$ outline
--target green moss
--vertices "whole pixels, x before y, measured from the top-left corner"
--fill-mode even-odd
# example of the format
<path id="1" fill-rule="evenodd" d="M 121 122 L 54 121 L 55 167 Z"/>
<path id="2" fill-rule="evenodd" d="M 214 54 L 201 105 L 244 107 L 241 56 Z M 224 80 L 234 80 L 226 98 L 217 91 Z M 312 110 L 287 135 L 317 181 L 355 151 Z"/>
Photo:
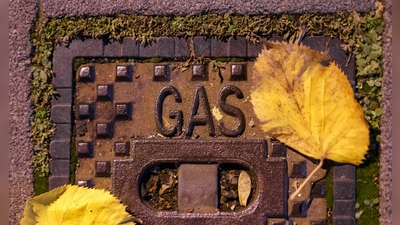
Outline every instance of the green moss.
<path id="1" fill-rule="evenodd" d="M 312 14 L 294 15 L 260 16 L 236 16 L 211 14 L 191 16 L 156 16 L 118 15 L 111 17 L 104 16 L 84 18 L 75 17 L 56 19 L 48 19 L 40 17 L 31 36 L 35 51 L 32 61 L 32 99 L 34 110 L 34 120 L 32 124 L 32 133 L 34 142 L 35 190 L 41 191 L 40 186 L 47 187 L 44 181 L 48 177 L 49 147 L 50 139 L 55 130 L 55 126 L 50 119 L 50 99 L 54 92 L 51 82 L 52 76 L 52 57 L 53 47 L 60 43 L 66 43 L 77 38 L 97 38 L 121 40 L 125 37 L 132 37 L 144 43 L 152 41 L 154 37 L 161 36 L 191 37 L 198 35 L 202 35 L 224 40 L 231 36 L 244 36 L 249 42 L 256 42 L 261 37 L 282 36 L 285 40 L 292 42 L 297 39 L 301 27 L 306 27 L 308 36 L 320 35 L 337 37 L 344 42 L 343 48 L 356 56 L 357 74 L 356 97 L 364 109 L 367 120 L 371 127 L 371 144 L 369 154 L 370 158 L 375 160 L 357 168 L 357 201 L 378 196 L 378 189 L 374 179 L 379 172 L 378 162 L 380 135 L 379 124 L 382 111 L 380 107 L 381 97 L 380 92 L 382 72 L 381 66 L 382 52 L 382 45 L 381 34 L 383 30 L 382 7 L 378 1 L 378 11 L 365 14 L 339 14 L 317 15 Z M 376 207 L 371 207 L 372 212 L 366 209 L 357 224 L 368 224 L 361 222 L 374 221 L 378 218 Z M 72 160 L 71 167 L 71 178 L 76 165 L 76 161 Z M 326 180 L 328 189 L 332 191 L 331 184 L 329 175 Z M 190 62 L 202 63 L 206 59 L 196 58 Z M 74 68 L 86 60 L 81 61 L 75 59 Z M 213 59 L 207 59 L 215 62 L 216 67 L 223 62 Z M 328 208 L 331 204 L 328 191 L 327 192 Z M 152 60 L 163 60 L 154 57 Z M 130 59 L 119 59 L 124 62 Z M 73 152 L 70 157 L 75 157 Z"/>
<path id="2" fill-rule="evenodd" d="M 35 174 L 34 177 L 34 196 L 37 196 L 44 193 L 48 191 L 48 177 L 42 177 L 37 175 L 39 174 Z"/>

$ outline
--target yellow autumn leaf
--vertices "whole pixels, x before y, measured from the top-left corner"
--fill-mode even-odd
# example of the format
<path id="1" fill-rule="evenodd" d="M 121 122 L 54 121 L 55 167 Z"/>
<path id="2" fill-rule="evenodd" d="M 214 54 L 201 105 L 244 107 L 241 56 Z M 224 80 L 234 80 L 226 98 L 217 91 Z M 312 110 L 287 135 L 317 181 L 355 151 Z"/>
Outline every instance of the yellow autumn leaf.
<path id="1" fill-rule="evenodd" d="M 41 224 L 45 225 L 49 224 L 56 225 L 97 224 L 101 225 L 129 224 L 133 225 L 136 219 L 125 211 L 126 207 L 120 203 L 120 201 L 109 192 L 104 190 L 86 188 L 73 185 L 67 185 L 52 190 L 27 201 L 23 217 L 20 223 L 22 225 Z"/>
<path id="2" fill-rule="evenodd" d="M 241 171 L 239 175 L 238 182 L 238 193 L 239 201 L 240 205 L 245 206 L 247 205 L 247 202 L 251 192 L 251 181 L 250 177 L 247 173 L 246 171 Z"/>
<path id="3" fill-rule="evenodd" d="M 256 115 L 263 124 L 262 129 L 269 135 L 278 139 L 287 145 L 306 155 L 316 159 L 328 159 L 338 162 L 359 165 L 362 161 L 368 149 L 369 141 L 369 129 L 364 117 L 363 109 L 354 97 L 353 91 L 349 82 L 343 72 L 332 61 L 327 67 L 320 63 L 329 58 L 307 46 L 275 42 L 266 42 L 268 48 L 262 51 L 254 65 L 255 69 L 254 87 L 251 92 L 251 100 Z"/>
<path id="4" fill-rule="evenodd" d="M 273 42 L 265 41 L 264 48 L 254 64 L 253 86 L 251 90 L 251 100 L 255 113 L 262 125 L 262 129 L 270 136 L 275 138 L 305 155 L 321 161 L 318 166 L 309 177 L 321 167 L 325 158 L 342 163 L 361 164 L 368 149 L 369 143 L 369 128 L 365 120 L 363 109 L 356 100 L 351 86 L 345 75 L 334 62 L 330 62 L 326 67 L 320 63 L 330 58 L 303 45 L 290 44 L 282 42 Z"/>

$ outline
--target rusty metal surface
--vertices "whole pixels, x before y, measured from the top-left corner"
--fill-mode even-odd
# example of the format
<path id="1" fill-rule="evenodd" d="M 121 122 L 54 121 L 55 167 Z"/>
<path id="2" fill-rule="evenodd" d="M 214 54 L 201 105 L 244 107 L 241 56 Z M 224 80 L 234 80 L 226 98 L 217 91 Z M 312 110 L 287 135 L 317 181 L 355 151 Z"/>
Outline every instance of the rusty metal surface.
<path id="1" fill-rule="evenodd" d="M 158 162 L 161 153 L 151 152 L 146 156 L 134 149 L 141 143 L 160 143 L 156 150 L 168 149 L 168 143 L 176 142 L 174 149 L 180 149 L 182 144 L 195 143 L 190 149 L 182 150 L 179 154 L 188 151 L 180 156 L 173 156 L 171 150 L 161 151 L 170 156 L 164 156 L 176 164 L 208 159 L 205 155 L 192 155 L 190 150 L 207 149 L 209 144 L 233 141 L 239 146 L 245 143 L 255 141 L 265 142 L 265 157 L 286 163 L 280 174 L 285 178 L 285 185 L 279 190 L 284 192 L 284 212 L 267 214 L 251 218 L 256 224 L 291 223 L 306 223 L 323 224 L 326 219 L 325 183 L 322 179 L 326 171 L 318 172 L 293 201 L 287 201 L 287 195 L 294 191 L 316 165 L 313 161 L 300 155 L 288 148 L 283 144 L 265 137 L 249 101 L 253 63 L 249 61 L 221 64 L 218 70 L 212 63 L 192 65 L 182 70 L 183 62 L 141 63 L 131 61 L 131 63 L 90 63 L 81 65 L 75 75 L 76 83 L 74 96 L 75 116 L 75 138 L 78 157 L 78 167 L 76 171 L 76 183 L 86 186 L 107 189 L 122 196 L 124 202 L 142 202 L 139 195 L 135 196 L 131 191 L 132 185 L 137 185 L 138 179 L 117 171 L 128 171 L 127 174 L 138 173 L 148 166 L 136 162 L 132 171 L 132 164 L 140 154 L 143 160 L 151 160 Z M 333 38 L 311 37 L 304 39 L 303 43 L 319 51 L 327 52 L 347 74 L 350 81 L 354 85 L 354 58 L 350 58 L 350 66 L 345 66 L 348 56 L 340 49 L 340 40 Z M 194 41 L 196 54 L 229 56 L 230 52 L 238 52 L 234 48 L 242 39 L 229 39 L 228 44 L 196 36 Z M 165 221 L 173 224 L 180 220 L 185 221 L 189 218 L 199 222 L 209 221 L 218 222 L 227 212 L 218 212 L 212 217 L 204 217 L 203 213 L 182 214 L 177 211 L 173 212 L 157 212 L 160 218 L 168 215 L 175 219 Z M 154 217 L 154 210 L 148 206 L 138 209 L 128 208 L 145 221 Z M 154 56 L 165 51 L 164 46 L 159 44 L 150 47 L 155 51 L 144 51 L 146 47 L 136 47 L 140 56 Z M 248 44 L 245 53 L 241 52 L 250 59 L 258 54 L 262 46 Z M 243 213 L 259 204 L 250 204 L 248 208 L 240 212 L 230 212 L 229 216 L 236 215 L 238 224 L 249 220 Z M 261 182 L 275 181 L 276 177 L 265 175 L 262 170 L 253 170 Z M 64 141 L 61 137 L 66 137 L 68 124 L 60 121 L 58 127 L 59 142 Z M 51 176 L 50 182 L 53 188 L 63 183 L 64 175 Z M 214 162 L 218 164 L 228 162 L 241 163 L 228 155 Z M 62 91 L 68 79 L 60 75 L 55 82 Z M 115 47 L 120 53 L 133 47 L 124 42 Z M 93 48 L 96 39 L 91 41 L 85 49 L 92 49 L 97 55 L 97 50 Z M 242 158 L 250 158 L 259 153 L 246 149 L 250 154 Z M 351 185 L 338 182 L 338 186 L 352 189 Z M 72 53 L 65 49 L 67 59 L 71 58 Z M 354 199 L 339 198 L 351 204 Z M 122 180 L 130 184 L 120 188 Z M 177 38 L 163 38 L 175 43 Z M 169 56 L 180 53 L 177 48 Z M 269 210 L 275 210 L 271 204 Z M 274 36 L 275 41 L 281 39 Z M 72 50 L 77 47 L 72 44 Z M 58 73 L 64 71 L 59 68 Z M 156 221 L 150 220 L 150 224 Z M 252 164 L 259 162 L 255 160 Z"/>
<path id="2" fill-rule="evenodd" d="M 286 159 L 279 157 L 268 157 L 267 144 L 264 140 L 150 140 L 134 140 L 132 144 L 132 159 L 117 159 L 113 161 L 112 172 L 113 172 L 112 191 L 118 197 L 127 205 L 129 210 L 133 212 L 146 224 L 207 224 L 211 223 L 226 224 L 262 224 L 266 221 L 267 217 L 278 217 L 287 218 L 287 190 Z M 239 212 L 195 213 L 168 212 L 158 211 L 152 209 L 144 203 L 140 196 L 140 187 L 141 175 L 147 167 L 159 163 L 185 163 L 210 163 L 214 164 L 229 163 L 235 163 L 243 165 L 247 167 L 257 175 L 257 192 L 255 200 L 244 210 Z"/>

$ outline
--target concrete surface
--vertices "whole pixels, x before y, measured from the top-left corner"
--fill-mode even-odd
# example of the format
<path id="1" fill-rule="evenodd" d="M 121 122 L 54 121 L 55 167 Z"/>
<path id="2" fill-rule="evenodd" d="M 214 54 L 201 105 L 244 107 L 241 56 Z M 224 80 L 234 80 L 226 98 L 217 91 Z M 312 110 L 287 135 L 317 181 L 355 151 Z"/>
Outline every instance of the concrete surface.
<path id="1" fill-rule="evenodd" d="M 371 11 L 374 7 L 374 0 L 348 0 L 344 1 L 334 0 L 243 0 L 216 0 L 212 1 L 204 0 L 196 0 L 192 1 L 182 0 L 167 1 L 157 0 L 96 0 L 87 1 L 83 0 L 42 0 L 43 12 L 48 17 L 79 16 L 113 15 L 117 13 L 130 14 L 157 15 L 188 15 L 214 13 L 243 14 L 249 14 L 253 15 L 260 14 L 276 14 L 289 13 L 293 14 L 314 13 L 324 13 L 347 12 L 366 12 Z"/>
<path id="2" fill-rule="evenodd" d="M 38 0 L 10 0 L 9 7 L 9 106 L 10 113 L 9 118 L 9 203 L 10 207 L 9 224 L 19 224 L 26 202 L 33 194 L 33 187 L 32 138 L 30 132 L 30 124 L 33 114 L 29 98 L 30 90 L 30 59 L 33 53 L 32 45 L 30 41 L 30 35 L 40 10 L 48 17 L 112 15 L 118 13 L 134 13 L 148 15 L 191 15 L 201 13 L 259 14 L 286 13 L 329 13 L 358 11 L 362 13 L 374 9 L 374 0 L 355 0 L 347 1 L 329 0 L 277 1 L 273 0 L 235 1 L 218 0 L 211 2 L 202 0 L 189 2 L 181 0 L 173 1 L 157 1 L 153 0 L 147 1 L 121 0 L 117 1 L 109 0 L 95 0 L 91 1 L 77 0 L 42 0 L 40 4 Z M 384 37 L 385 41 L 384 48 L 384 60 L 383 97 L 382 106 L 384 110 L 381 127 L 382 131 L 382 147 L 380 187 L 382 196 L 380 201 L 381 225 L 391 224 L 391 165 L 392 148 L 391 135 L 391 122 L 392 118 L 391 99 L 391 84 L 392 80 L 391 67 L 391 40 L 392 36 L 391 13 L 392 0 L 384 0 L 387 10 L 384 15 L 386 23 Z"/>

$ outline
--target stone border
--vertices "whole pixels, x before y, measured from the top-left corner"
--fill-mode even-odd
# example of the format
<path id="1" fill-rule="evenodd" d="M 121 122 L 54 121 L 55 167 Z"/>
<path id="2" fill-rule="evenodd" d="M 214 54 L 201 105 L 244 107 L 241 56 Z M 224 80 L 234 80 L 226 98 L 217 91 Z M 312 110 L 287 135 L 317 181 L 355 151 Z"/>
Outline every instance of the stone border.
<path id="1" fill-rule="evenodd" d="M 46 17 L 85 16 L 113 15 L 121 13 L 126 14 L 153 15 L 191 15 L 217 13 L 218 14 L 264 15 L 271 14 L 288 14 L 323 13 L 352 12 L 368 12 L 375 9 L 374 0 L 349 0 L 345 1 L 323 0 L 306 0 L 298 1 L 284 0 L 280 1 L 268 0 L 239 0 L 233 1 L 215 0 L 211 2 L 203 0 L 186 1 L 184 0 L 164 1 L 150 0 L 120 0 L 116 1 L 98 0 L 85 1 L 71 0 L 42 0 L 43 12 Z"/>
<path id="2" fill-rule="evenodd" d="M 67 183 L 69 183 L 69 173 L 70 148 L 73 122 L 71 119 L 73 90 L 73 73 L 72 68 L 74 57 L 120 57 L 143 58 L 161 57 L 165 58 L 184 57 L 190 57 L 190 39 L 179 38 L 175 37 L 161 37 L 155 38 L 155 41 L 149 44 L 142 44 L 129 37 L 125 37 L 122 42 L 114 41 L 109 43 L 99 39 L 74 40 L 67 46 L 60 45 L 55 48 L 53 55 L 53 69 L 55 76 L 53 79 L 53 85 L 60 94 L 60 98 L 52 100 L 51 117 L 53 121 L 57 124 L 57 129 L 50 145 L 51 159 L 50 164 L 49 190 Z M 355 172 L 355 166 L 349 165 L 334 165 L 334 189 L 333 218 L 334 224 L 355 224 L 356 183 Z M 196 56 L 213 57 L 244 57 L 249 58 L 256 57 L 262 49 L 262 44 L 249 44 L 244 37 L 229 38 L 227 42 L 223 42 L 219 40 L 207 38 L 203 36 L 195 36 L 193 40 L 194 53 Z M 306 37 L 303 41 L 304 44 L 312 47 L 317 50 L 322 51 L 328 38 L 324 37 Z M 342 67 L 342 69 L 348 76 L 350 81 L 355 82 L 354 60 L 354 56 L 347 67 Z M 340 55 L 336 50 L 331 48 L 331 55 L 339 65 L 345 65 L 347 58 Z M 340 40 L 336 39 L 330 39 L 329 43 L 340 45 Z M 274 37 L 269 40 L 281 40 L 281 37 Z"/>

